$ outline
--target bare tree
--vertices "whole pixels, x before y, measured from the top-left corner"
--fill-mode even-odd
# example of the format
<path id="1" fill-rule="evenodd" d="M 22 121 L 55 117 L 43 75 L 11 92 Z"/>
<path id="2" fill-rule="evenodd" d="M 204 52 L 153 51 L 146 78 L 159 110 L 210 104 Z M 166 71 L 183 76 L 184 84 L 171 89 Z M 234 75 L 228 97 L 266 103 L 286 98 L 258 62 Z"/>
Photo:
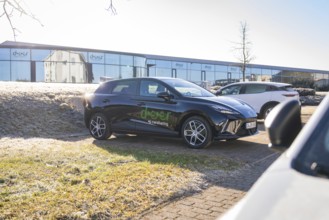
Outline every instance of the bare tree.
<path id="1" fill-rule="evenodd" d="M 19 0 L 0 0 L 0 19 L 6 19 L 8 22 L 12 31 L 15 42 L 18 34 L 19 30 L 14 23 L 13 18 L 16 16 L 26 16 L 36 21 L 42 26 L 44 26 L 43 25 L 39 19 L 28 9 L 27 5 L 24 5 L 23 1 Z M 113 0 L 109 0 L 109 6 L 105 9 L 115 15 L 117 14 L 116 8 L 114 7 Z"/>
<path id="2" fill-rule="evenodd" d="M 237 52 L 237 59 L 239 60 L 240 64 L 241 71 L 243 75 L 243 81 L 245 81 L 245 74 L 247 65 L 253 60 L 256 58 L 251 54 L 251 48 L 252 44 L 250 40 L 249 42 L 248 31 L 249 31 L 247 22 L 243 21 L 245 22 L 240 22 L 240 41 L 234 43 L 235 45 L 233 49 Z"/>

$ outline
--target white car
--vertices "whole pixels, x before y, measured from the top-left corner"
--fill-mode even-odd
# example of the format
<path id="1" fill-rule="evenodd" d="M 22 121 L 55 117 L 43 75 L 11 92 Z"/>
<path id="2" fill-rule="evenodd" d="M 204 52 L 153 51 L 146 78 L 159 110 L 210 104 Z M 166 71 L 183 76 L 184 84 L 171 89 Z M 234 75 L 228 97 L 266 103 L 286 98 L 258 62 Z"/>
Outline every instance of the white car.
<path id="1" fill-rule="evenodd" d="M 290 148 L 274 163 L 268 169 L 253 186 L 244 198 L 233 208 L 228 211 L 222 218 L 222 220 L 306 220 L 325 220 L 329 219 L 329 95 L 320 103 L 320 105 L 302 130 L 300 108 L 298 102 L 294 100 L 284 102 L 275 107 L 265 120 L 265 127 L 269 134 L 270 141 L 273 148 L 284 150 L 290 146 Z"/>
<path id="2" fill-rule="evenodd" d="M 272 82 L 240 82 L 236 83 L 230 84 L 219 89 L 216 93 L 217 96 L 228 96 L 239 99 L 245 102 L 254 108 L 260 119 L 264 119 L 273 108 L 278 104 L 288 99 L 294 99 L 299 101 L 299 93 L 293 89 L 291 84 Z"/>

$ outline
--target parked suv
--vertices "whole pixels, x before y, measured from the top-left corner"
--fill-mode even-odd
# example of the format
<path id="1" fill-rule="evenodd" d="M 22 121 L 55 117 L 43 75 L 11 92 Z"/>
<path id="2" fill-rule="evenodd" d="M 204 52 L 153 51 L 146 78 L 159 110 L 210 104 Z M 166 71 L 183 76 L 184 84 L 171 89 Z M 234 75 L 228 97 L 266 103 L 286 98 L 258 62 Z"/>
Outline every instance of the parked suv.
<path id="1" fill-rule="evenodd" d="M 295 99 L 299 101 L 299 96 L 298 92 L 293 89 L 291 84 L 272 82 L 240 82 L 238 83 L 234 83 L 223 87 L 216 92 L 216 96 L 228 96 L 242 100 L 252 106 L 258 114 L 258 118 L 265 119 L 271 110 L 279 103 L 288 99 Z"/>

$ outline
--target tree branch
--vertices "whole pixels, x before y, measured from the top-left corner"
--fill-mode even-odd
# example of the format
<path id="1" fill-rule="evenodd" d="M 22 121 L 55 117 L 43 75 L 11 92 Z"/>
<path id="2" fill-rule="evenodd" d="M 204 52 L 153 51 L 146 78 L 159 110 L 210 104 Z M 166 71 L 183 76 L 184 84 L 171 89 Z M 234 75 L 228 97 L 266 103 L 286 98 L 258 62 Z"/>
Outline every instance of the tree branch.
<path id="1" fill-rule="evenodd" d="M 110 0 L 110 4 L 108 8 L 106 10 L 112 13 L 112 15 L 117 15 L 117 13 L 116 9 L 113 4 L 112 0 Z"/>
<path id="2" fill-rule="evenodd" d="M 44 26 L 38 18 L 24 6 L 22 5 L 22 1 L 20 0 L 0 0 L 0 5 L 2 5 L 2 12 L 0 7 L 0 19 L 4 17 L 7 21 L 8 22 L 13 34 L 13 35 L 15 42 L 18 35 L 18 32 L 20 32 L 15 25 L 13 19 L 17 14 L 21 17 L 24 16 L 30 17 L 32 19 L 36 21 L 42 26 Z M 110 12 L 114 15 L 118 14 L 117 13 L 116 9 L 113 3 L 113 0 L 109 0 L 109 7 L 105 9 Z"/>
<path id="3" fill-rule="evenodd" d="M 2 9 L 3 11 L 1 15 L 0 14 L 0 18 L 4 16 L 8 22 L 13 33 L 14 40 L 16 41 L 17 33 L 20 32 L 15 26 L 12 19 L 15 15 L 15 13 L 18 13 L 20 17 L 25 16 L 29 17 L 36 21 L 42 26 L 44 25 L 41 22 L 35 15 L 24 8 L 19 1 L 15 0 L 1 0 L 0 3 L 1 5 L 2 3 Z"/>
<path id="4" fill-rule="evenodd" d="M 7 21 L 8 21 L 13 33 L 14 39 L 16 42 L 16 35 L 17 37 L 16 33 L 18 30 L 17 31 L 13 24 L 11 19 L 13 12 L 14 9 L 10 10 L 12 11 L 10 12 L 7 11 L 7 7 L 6 7 L 8 2 L 9 1 L 5 0 L 3 2 L 3 11 L 4 11 L 2 15 L 2 16 L 5 15 L 7 19 Z"/>

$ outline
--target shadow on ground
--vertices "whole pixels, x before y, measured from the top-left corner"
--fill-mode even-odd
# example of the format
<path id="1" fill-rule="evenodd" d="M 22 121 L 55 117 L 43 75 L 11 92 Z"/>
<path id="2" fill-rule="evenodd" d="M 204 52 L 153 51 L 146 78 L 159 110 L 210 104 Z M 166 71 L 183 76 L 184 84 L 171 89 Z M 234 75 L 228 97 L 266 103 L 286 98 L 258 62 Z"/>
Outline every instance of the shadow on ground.
<path id="1" fill-rule="evenodd" d="M 251 141 L 246 138 L 234 141 L 219 141 L 215 142 L 206 149 L 191 149 L 187 147 L 183 140 L 176 138 L 170 138 L 143 136 L 123 135 L 118 135 L 105 141 L 94 140 L 93 143 L 97 146 L 102 148 L 112 153 L 122 154 L 126 156 L 128 154 L 133 156 L 138 160 L 146 160 L 152 163 L 173 163 L 163 160 L 159 161 L 154 155 L 159 154 L 166 155 L 166 157 L 179 157 L 179 155 L 190 156 L 194 158 L 214 161 L 214 163 L 224 163 L 220 165 L 227 165 L 228 170 L 211 169 L 196 165 L 187 167 L 188 169 L 202 173 L 205 179 L 209 184 L 226 187 L 243 191 L 247 191 L 258 178 L 279 155 L 268 149 L 267 144 L 263 143 L 256 143 Z M 180 166 L 179 161 L 175 165 Z M 265 136 L 262 132 L 261 136 Z"/>

